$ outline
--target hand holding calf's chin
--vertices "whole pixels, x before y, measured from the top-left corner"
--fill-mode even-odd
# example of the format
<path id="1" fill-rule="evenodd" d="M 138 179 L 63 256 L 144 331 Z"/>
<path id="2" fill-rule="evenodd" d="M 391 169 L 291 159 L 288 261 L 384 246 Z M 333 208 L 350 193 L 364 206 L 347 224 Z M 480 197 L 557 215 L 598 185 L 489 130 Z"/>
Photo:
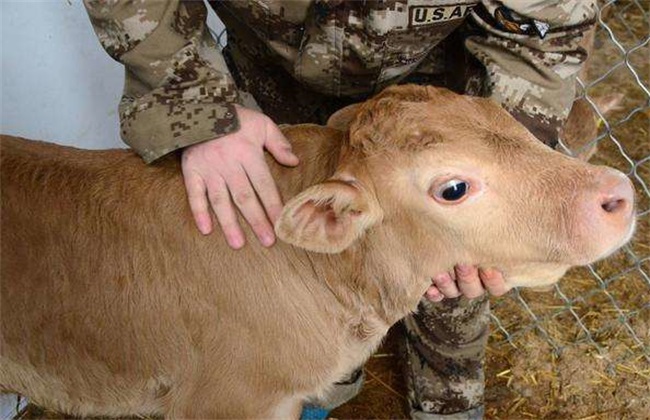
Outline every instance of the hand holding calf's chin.
<path id="1" fill-rule="evenodd" d="M 446 298 L 455 298 L 463 296 L 469 299 L 474 299 L 483 296 L 486 291 L 493 296 L 502 296 L 510 290 L 511 286 L 507 284 L 501 271 L 490 268 L 483 269 L 476 266 L 464 264 L 459 264 L 454 267 L 453 273 L 442 273 L 432 278 L 432 284 L 426 292 L 425 297 L 430 300 L 438 303 Z"/>

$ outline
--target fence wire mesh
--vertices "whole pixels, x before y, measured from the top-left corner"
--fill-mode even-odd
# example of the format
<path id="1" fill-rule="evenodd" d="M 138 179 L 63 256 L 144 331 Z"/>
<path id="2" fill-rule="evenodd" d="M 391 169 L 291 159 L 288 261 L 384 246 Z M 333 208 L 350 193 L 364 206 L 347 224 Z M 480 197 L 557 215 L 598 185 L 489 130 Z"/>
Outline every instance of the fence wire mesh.
<path id="1" fill-rule="evenodd" d="M 591 162 L 613 166 L 625 173 L 634 183 L 636 190 L 638 222 L 636 232 L 631 242 L 620 251 L 607 259 L 587 267 L 573 270 L 554 288 L 552 294 L 535 294 L 522 290 L 515 290 L 505 299 L 495 302 L 492 318 L 495 331 L 492 338 L 494 342 L 505 341 L 516 346 L 517 338 L 532 330 L 543 337 L 559 355 L 567 347 L 586 342 L 610 362 L 611 368 L 623 361 L 642 358 L 650 362 L 650 197 L 650 137 L 649 133 L 650 101 L 649 81 L 650 77 L 650 38 L 649 1 L 607 1 L 600 4 L 593 52 L 588 64 L 587 74 L 578 80 L 580 96 L 586 99 L 602 121 L 597 136 L 586 147 L 596 144 L 599 149 Z M 598 106 L 596 98 L 614 92 L 621 93 L 622 100 L 616 111 L 607 116 Z M 622 344 L 626 348 L 611 355 L 609 351 L 614 344 Z M 581 150 L 573 150 L 561 141 L 561 146 L 566 152 L 577 153 Z"/>

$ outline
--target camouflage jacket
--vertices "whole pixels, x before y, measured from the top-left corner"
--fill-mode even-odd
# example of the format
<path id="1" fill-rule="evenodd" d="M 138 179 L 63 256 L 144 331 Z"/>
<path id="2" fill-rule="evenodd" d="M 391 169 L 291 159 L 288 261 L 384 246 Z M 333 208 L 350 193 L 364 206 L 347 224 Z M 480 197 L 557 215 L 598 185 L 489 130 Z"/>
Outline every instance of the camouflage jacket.
<path id="1" fill-rule="evenodd" d="M 160 0 L 125 1 L 83 0 L 101 44 L 112 57 L 126 66 L 125 88 L 119 108 L 122 138 L 148 162 L 179 148 L 218 137 L 237 130 L 238 124 L 234 104 L 240 101 L 239 90 L 249 90 L 267 112 L 264 102 L 281 100 L 278 86 L 289 86 L 295 97 L 315 96 L 318 102 L 332 98 L 363 99 L 390 84 L 413 80 L 428 84 L 428 79 L 412 79 L 413 75 L 432 74 L 446 65 L 444 61 L 465 60 L 463 53 L 482 66 L 482 75 L 477 89 L 469 88 L 472 78 L 467 75 L 465 85 L 455 90 L 489 96 L 500 103 L 544 142 L 552 145 L 574 99 L 576 75 L 587 54 L 579 45 L 595 16 L 595 0 L 377 0 L 355 1 L 331 0 L 259 0 L 210 2 L 228 29 L 227 59 L 236 70 L 232 76 L 221 52 L 206 28 L 207 9 L 202 1 Z M 459 47 L 463 54 L 439 48 L 444 40 L 459 32 L 459 27 L 471 25 L 471 30 L 464 30 Z M 297 104 L 285 98 L 288 108 Z"/>

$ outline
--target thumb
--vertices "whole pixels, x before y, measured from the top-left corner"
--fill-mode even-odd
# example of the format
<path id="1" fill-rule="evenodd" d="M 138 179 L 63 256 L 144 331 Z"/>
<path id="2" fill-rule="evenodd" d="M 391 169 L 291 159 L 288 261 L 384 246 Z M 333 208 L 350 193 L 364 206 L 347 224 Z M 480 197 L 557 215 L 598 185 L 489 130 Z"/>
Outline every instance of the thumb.
<path id="1" fill-rule="evenodd" d="M 266 126 L 266 140 L 264 146 L 279 163 L 288 166 L 296 166 L 299 162 L 299 158 L 292 152 L 291 145 L 276 125 L 271 123 Z"/>

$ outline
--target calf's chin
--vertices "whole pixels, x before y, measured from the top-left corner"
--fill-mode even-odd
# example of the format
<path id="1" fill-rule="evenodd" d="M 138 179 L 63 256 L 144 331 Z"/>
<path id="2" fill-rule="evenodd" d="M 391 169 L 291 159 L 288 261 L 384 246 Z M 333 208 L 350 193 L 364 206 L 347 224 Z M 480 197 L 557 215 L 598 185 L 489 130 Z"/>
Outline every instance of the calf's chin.
<path id="1" fill-rule="evenodd" d="M 547 263 L 530 263 L 510 267 L 506 266 L 501 268 L 505 274 L 509 286 L 514 287 L 527 287 L 541 290 L 545 290 L 550 286 L 558 282 L 570 267 L 570 265 Z"/>

